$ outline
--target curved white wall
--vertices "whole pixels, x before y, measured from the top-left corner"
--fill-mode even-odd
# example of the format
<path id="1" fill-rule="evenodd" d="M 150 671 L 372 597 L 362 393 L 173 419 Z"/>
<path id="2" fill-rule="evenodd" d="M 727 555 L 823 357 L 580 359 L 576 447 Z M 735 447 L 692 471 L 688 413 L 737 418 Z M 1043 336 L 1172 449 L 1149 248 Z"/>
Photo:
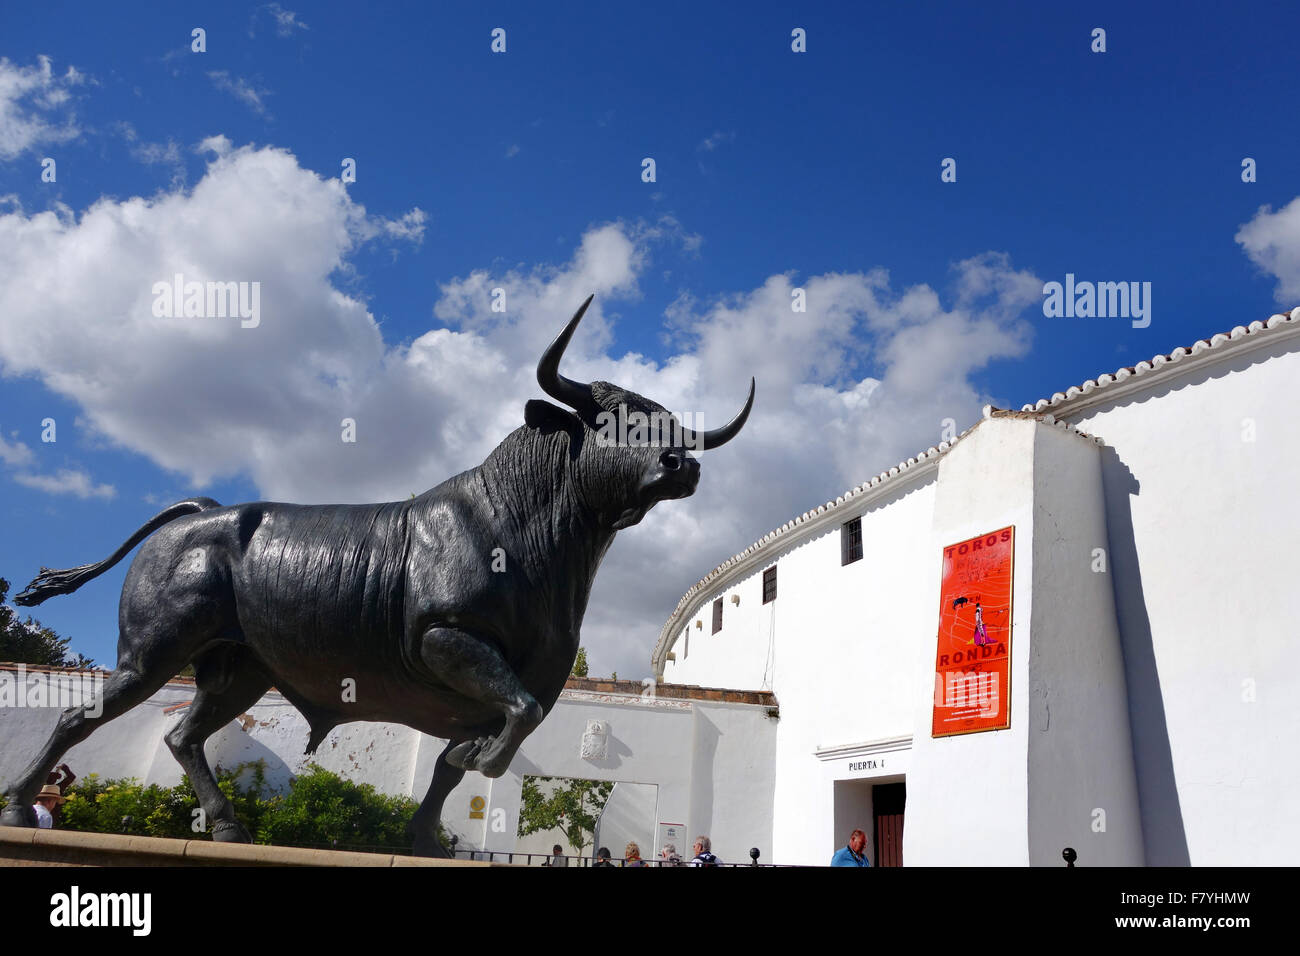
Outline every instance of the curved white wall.
<path id="1" fill-rule="evenodd" d="M 724 592 L 723 630 L 711 635 L 711 597 L 690 620 L 690 651 L 683 656 L 681 639 L 673 646 L 677 660 L 667 663 L 664 676 L 675 683 L 776 690 L 781 711 L 776 742 L 777 775 L 773 807 L 774 829 L 771 861 L 793 864 L 824 865 L 848 835 L 833 832 L 834 818 L 824 806 L 832 779 L 864 776 L 849 766 L 863 761 L 847 758 L 828 764 L 818 758 L 817 750 L 913 734 L 913 706 L 925 661 L 933 665 L 935 613 L 940 564 L 928 535 L 934 503 L 934 472 L 906 481 L 859 512 L 847 512 L 843 518 L 861 517 L 864 557 L 842 567 L 839 525 L 790 550 L 776 551 L 756 572 Z M 778 597 L 773 603 L 762 605 L 762 569 L 778 563 Z M 740 595 L 739 608 L 731 603 L 732 594 Z M 869 830 L 870 819 L 857 824 Z"/>
<path id="2" fill-rule="evenodd" d="M 1300 541 L 1300 511 L 1288 502 L 1300 479 L 1300 431 L 1292 392 L 1300 378 L 1300 328 L 1285 326 L 1240 338 L 1138 377 L 1075 394 L 1044 411 L 1105 441 L 1102 449 L 1050 424 L 1005 417 L 983 422 L 927 470 L 898 476 L 862 510 L 849 499 L 835 509 L 835 524 L 808 532 L 795 525 L 745 559 L 748 576 L 702 598 L 688 619 L 689 651 L 679 631 L 664 676 L 679 683 L 773 689 L 780 703 L 773 845 L 783 862 L 821 863 L 846 837 L 834 829 L 836 813 L 866 813 L 865 790 L 836 784 L 892 779 L 902 766 L 908 787 L 905 861 L 1059 864 L 1061 844 L 1075 844 L 1082 862 L 1219 865 L 1284 864 L 1300 846 L 1300 817 L 1291 812 L 1300 772 L 1289 751 L 1299 729 L 1300 674 L 1288 665 L 1295 645 L 1292 550 Z M 1010 523 L 1017 524 L 1016 625 L 1023 636 L 1013 651 L 1012 731 L 933 740 L 929 724 L 941 543 Z M 934 773 L 936 755 L 963 770 L 973 805 L 994 804 L 1001 823 L 967 838 L 938 823 L 952 802 L 952 773 Z M 840 568 L 838 522 L 862 515 L 866 559 Z M 778 565 L 777 602 L 761 605 L 761 570 Z M 724 596 L 724 632 L 711 636 L 711 601 Z M 980 445 L 990 454 L 977 468 L 958 468 Z M 1104 550 L 1105 572 L 1094 571 L 1094 547 Z M 870 765 L 866 756 L 885 753 L 887 766 Z"/>
<path id="3" fill-rule="evenodd" d="M 1300 541 L 1300 511 L 1292 501 L 1300 480 L 1300 429 L 1294 392 L 1300 379 L 1300 335 L 1288 330 L 1267 346 L 1062 417 L 1107 439 L 1103 463 L 1114 585 L 1123 640 L 1149 865 L 1288 865 L 1300 846 L 1300 818 L 1293 811 L 1300 770 L 1293 756 L 1299 725 L 1300 676 L 1293 664 L 1296 645 L 1295 550 Z"/>

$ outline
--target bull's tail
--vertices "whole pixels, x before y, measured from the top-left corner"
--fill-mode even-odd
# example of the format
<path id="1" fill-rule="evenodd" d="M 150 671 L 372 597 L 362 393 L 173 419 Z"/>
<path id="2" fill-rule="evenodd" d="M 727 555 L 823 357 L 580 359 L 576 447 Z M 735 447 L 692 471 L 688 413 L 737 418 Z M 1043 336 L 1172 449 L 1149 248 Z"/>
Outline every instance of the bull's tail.
<path id="1" fill-rule="evenodd" d="M 39 575 L 19 594 L 14 597 L 14 603 L 24 606 L 35 606 L 56 595 L 72 593 L 85 583 L 113 567 L 139 543 L 159 528 L 179 517 L 220 507 L 219 503 L 207 497 L 195 497 L 174 504 L 160 512 L 141 527 L 109 557 L 97 563 L 64 570 L 53 570 L 42 567 Z"/>

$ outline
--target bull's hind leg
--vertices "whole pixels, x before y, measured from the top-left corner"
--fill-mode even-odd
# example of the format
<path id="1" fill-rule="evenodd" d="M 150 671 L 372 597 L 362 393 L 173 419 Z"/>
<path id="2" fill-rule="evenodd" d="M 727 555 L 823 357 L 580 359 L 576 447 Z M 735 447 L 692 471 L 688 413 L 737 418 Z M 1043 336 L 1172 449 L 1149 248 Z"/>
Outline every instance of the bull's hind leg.
<path id="1" fill-rule="evenodd" d="M 504 773 L 521 743 L 540 723 L 544 716 L 541 706 L 523 686 L 511 667 L 492 645 L 469 632 L 452 628 L 434 627 L 425 632 L 421 646 L 422 660 L 440 680 L 467 697 L 497 707 L 504 718 L 504 727 L 499 733 L 454 743 L 442 756 L 450 766 L 479 772 L 489 777 L 498 777 Z"/>
<path id="2" fill-rule="evenodd" d="M 36 818 L 31 804 L 50 772 L 67 750 L 89 737 L 96 728 L 119 716 L 149 697 L 169 679 L 175 671 L 154 670 L 147 677 L 129 663 L 123 663 L 107 679 L 101 692 L 89 702 L 63 711 L 54 730 L 41 751 L 6 793 L 7 805 L 0 815 L 0 825 L 36 827 Z"/>
<path id="3" fill-rule="evenodd" d="M 249 832 L 237 821 L 233 805 L 221 791 L 204 752 L 204 742 L 215 732 L 253 705 L 271 686 L 272 680 L 247 650 L 238 645 L 224 644 L 204 653 L 196 661 L 196 696 L 182 719 L 165 737 L 168 747 L 189 778 L 211 825 L 214 841 L 251 843 Z"/>

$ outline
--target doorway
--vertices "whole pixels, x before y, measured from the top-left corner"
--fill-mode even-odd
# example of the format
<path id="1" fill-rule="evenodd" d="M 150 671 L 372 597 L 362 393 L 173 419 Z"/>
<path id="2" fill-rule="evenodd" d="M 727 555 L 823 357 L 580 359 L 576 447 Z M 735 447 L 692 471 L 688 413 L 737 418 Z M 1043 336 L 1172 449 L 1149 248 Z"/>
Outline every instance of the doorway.
<path id="1" fill-rule="evenodd" d="M 902 867 L 903 829 L 906 798 L 905 782 L 891 783 L 877 784 L 872 787 L 872 808 L 876 865 L 883 867 Z"/>

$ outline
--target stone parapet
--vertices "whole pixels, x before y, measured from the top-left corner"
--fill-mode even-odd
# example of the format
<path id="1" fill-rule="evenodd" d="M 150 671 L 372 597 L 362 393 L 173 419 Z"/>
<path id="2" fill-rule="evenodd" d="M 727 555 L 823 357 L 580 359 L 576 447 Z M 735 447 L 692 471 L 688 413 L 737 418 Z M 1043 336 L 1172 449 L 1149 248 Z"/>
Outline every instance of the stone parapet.
<path id="1" fill-rule="evenodd" d="M 283 847 L 253 844 L 217 843 L 206 840 L 182 840 L 126 835 L 0 826 L 0 866 L 242 866 L 393 867 L 480 867 L 509 865 L 479 861 L 436 859 L 390 854 Z"/>

